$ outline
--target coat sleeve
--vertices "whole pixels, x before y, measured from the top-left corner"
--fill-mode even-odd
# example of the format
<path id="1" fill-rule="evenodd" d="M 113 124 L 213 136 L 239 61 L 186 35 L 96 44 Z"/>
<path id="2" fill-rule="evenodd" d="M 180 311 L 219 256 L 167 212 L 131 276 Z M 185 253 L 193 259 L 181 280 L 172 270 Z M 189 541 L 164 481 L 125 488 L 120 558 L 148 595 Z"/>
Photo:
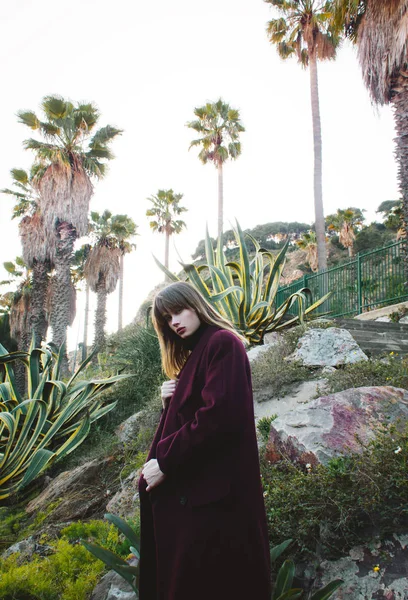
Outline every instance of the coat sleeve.
<path id="1" fill-rule="evenodd" d="M 202 405 L 196 412 L 193 419 L 184 424 L 181 428 L 158 443 L 156 450 L 156 457 L 162 472 L 168 474 L 190 461 L 200 457 L 219 443 L 227 435 L 242 432 L 248 419 L 248 412 L 252 403 L 252 397 L 250 376 L 245 349 L 239 339 L 230 332 L 223 330 L 213 335 L 206 348 L 206 370 L 205 383 L 201 393 L 202 397 Z"/>

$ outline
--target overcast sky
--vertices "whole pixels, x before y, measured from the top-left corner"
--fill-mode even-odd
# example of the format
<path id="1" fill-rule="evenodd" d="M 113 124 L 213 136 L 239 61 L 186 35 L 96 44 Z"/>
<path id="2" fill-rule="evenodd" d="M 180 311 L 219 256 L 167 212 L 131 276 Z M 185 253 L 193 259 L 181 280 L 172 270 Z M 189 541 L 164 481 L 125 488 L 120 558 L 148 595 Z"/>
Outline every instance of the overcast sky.
<path id="1" fill-rule="evenodd" d="M 43 96 L 56 93 L 75 101 L 94 101 L 101 111 L 100 127 L 108 123 L 124 129 L 124 134 L 111 145 L 116 157 L 105 180 L 96 184 L 90 209 L 102 212 L 105 208 L 131 216 L 139 226 L 136 253 L 125 258 L 125 291 L 124 322 L 132 321 L 142 300 L 163 277 L 151 258 L 152 251 L 163 260 L 164 238 L 151 232 L 145 213 L 149 205 L 146 198 L 165 187 L 184 194 L 182 203 L 189 211 L 183 215 L 188 229 L 175 239 L 178 251 L 186 262 L 204 235 L 207 221 L 211 235 L 216 236 L 217 208 L 217 175 L 214 166 L 199 163 L 196 149 L 187 150 L 194 133 L 184 125 L 194 118 L 193 107 L 221 98 L 239 111 L 246 131 L 242 136 L 242 155 L 236 162 L 225 164 L 224 179 L 225 230 L 237 218 L 243 228 L 277 220 L 313 222 L 313 144 L 308 71 L 303 71 L 294 58 L 283 63 L 265 35 L 266 22 L 273 16 L 270 7 L 261 0 L 209 0 L 204 4 L 183 0 L 146 2 L 125 0 L 70 0 L 69 4 L 46 0 L 16 0 L 1 3 L 0 61 L 3 81 L 0 156 L 0 187 L 10 187 L 9 169 L 30 166 L 33 156 L 22 148 L 22 141 L 33 133 L 17 121 L 16 112 L 21 109 L 37 110 Z M 346 45 L 340 50 L 336 61 L 319 64 L 319 78 L 323 144 L 323 199 L 326 214 L 351 206 L 366 208 L 368 222 L 375 218 L 375 210 L 383 200 L 399 198 L 393 139 L 395 135 L 392 112 L 389 108 L 374 109 L 364 87 L 354 49 Z M 11 221 L 12 198 L 0 194 L 1 264 L 21 253 L 16 221 Z M 76 321 L 69 335 L 71 348 L 82 337 L 83 299 L 80 294 Z M 108 300 L 108 331 L 115 331 L 117 324 L 117 290 Z M 176 255 L 171 243 L 172 267 L 177 270 Z M 0 269 L 0 280 L 6 276 Z"/>

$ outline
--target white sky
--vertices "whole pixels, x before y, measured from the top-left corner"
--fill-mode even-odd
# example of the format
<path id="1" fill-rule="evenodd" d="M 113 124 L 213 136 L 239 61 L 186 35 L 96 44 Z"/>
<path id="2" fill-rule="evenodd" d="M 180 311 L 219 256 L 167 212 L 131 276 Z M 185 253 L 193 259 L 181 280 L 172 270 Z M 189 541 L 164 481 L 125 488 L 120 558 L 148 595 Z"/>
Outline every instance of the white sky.
<path id="1" fill-rule="evenodd" d="M 22 141 L 33 133 L 17 121 L 16 112 L 21 109 L 37 110 L 43 96 L 57 93 L 73 100 L 95 101 L 101 112 L 100 127 L 108 123 L 126 130 L 111 146 L 116 156 L 105 180 L 96 184 L 90 209 L 102 212 L 105 208 L 131 216 L 139 226 L 136 252 L 125 258 L 125 287 L 124 322 L 130 323 L 147 294 L 163 277 L 151 258 L 152 251 L 163 260 L 164 238 L 151 232 L 145 212 L 149 204 L 145 199 L 165 187 L 184 194 L 182 204 L 189 209 L 183 216 L 189 228 L 175 239 L 180 254 L 186 262 L 204 235 L 207 221 L 211 235 L 216 236 L 217 198 L 217 174 L 213 166 L 200 164 L 196 150 L 187 151 L 194 132 L 184 125 L 194 118 L 193 108 L 221 97 L 239 111 L 247 133 L 242 134 L 242 156 L 224 167 L 225 230 L 237 217 L 243 229 L 274 220 L 313 222 L 313 157 L 309 75 L 294 59 L 282 62 L 266 38 L 265 25 L 272 16 L 271 7 L 260 0 L 207 0 L 205 4 L 184 0 L 146 2 L 125 0 L 70 0 L 69 4 L 46 0 L 10 0 L 0 5 L 0 59 L 3 87 L 0 116 L 0 187 L 10 187 L 9 169 L 30 166 L 33 156 L 22 148 Z M 326 215 L 348 205 L 367 209 L 368 222 L 375 218 L 375 210 L 383 200 L 399 198 L 393 139 L 395 135 L 391 109 L 374 109 L 364 88 L 354 49 L 344 45 L 336 61 L 319 65 L 319 79 L 323 142 L 323 196 Z M 10 221 L 13 199 L 0 195 L 0 264 L 21 253 L 16 221 Z M 83 299 L 79 293 L 77 318 L 69 334 L 69 346 L 82 337 Z M 108 299 L 108 332 L 115 331 L 117 324 L 117 290 Z M 179 269 L 171 243 L 172 268 Z M 0 280 L 7 276 L 0 266 Z"/>

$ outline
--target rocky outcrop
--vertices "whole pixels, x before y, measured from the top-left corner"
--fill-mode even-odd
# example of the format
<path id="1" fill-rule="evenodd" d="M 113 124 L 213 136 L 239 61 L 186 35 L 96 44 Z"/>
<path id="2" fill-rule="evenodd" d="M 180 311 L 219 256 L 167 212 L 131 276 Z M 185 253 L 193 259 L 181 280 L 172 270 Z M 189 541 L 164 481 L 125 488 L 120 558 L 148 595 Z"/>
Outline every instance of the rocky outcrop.
<path id="1" fill-rule="evenodd" d="M 122 483 L 121 487 L 115 495 L 111 498 L 106 507 L 106 511 L 124 518 L 134 514 L 136 506 L 138 505 L 138 480 L 139 482 L 140 470 L 136 471 L 133 471 Z"/>
<path id="2" fill-rule="evenodd" d="M 395 535 L 384 540 L 374 540 L 371 544 L 352 548 L 347 556 L 335 561 L 323 561 L 320 565 L 320 574 L 316 582 L 317 586 L 325 585 L 336 578 L 344 581 L 343 585 L 331 596 L 332 600 L 406 600 L 408 596 L 408 535 Z"/>
<path id="3" fill-rule="evenodd" d="M 295 409 L 280 416 L 273 423 L 267 448 L 267 454 L 270 462 L 277 462 L 283 455 L 300 464 L 321 462 L 325 463 L 334 456 L 345 451 L 358 451 L 360 447 L 356 440 L 356 436 L 364 443 L 374 438 L 376 430 L 386 422 L 392 424 L 401 421 L 406 423 L 408 418 L 408 391 L 393 387 L 383 386 L 381 387 L 365 387 L 347 390 L 318 398 L 302 405 L 298 405 Z"/>
<path id="4" fill-rule="evenodd" d="M 125 444 L 134 441 L 138 434 L 140 430 L 141 425 L 147 412 L 142 410 L 132 415 L 118 426 L 115 432 L 120 442 Z"/>
<path id="5" fill-rule="evenodd" d="M 295 352 L 288 359 L 293 360 L 301 361 L 304 365 L 312 367 L 326 367 L 324 366 L 338 367 L 342 365 L 353 363 L 368 359 L 364 353 L 347 330 L 334 327 L 330 327 L 325 329 L 317 328 L 311 328 L 300 338 Z"/>
<path id="6" fill-rule="evenodd" d="M 53 522 L 68 521 L 98 516 L 102 516 L 104 511 L 107 499 L 111 491 L 106 487 L 107 473 L 115 458 L 107 458 L 102 460 L 96 459 L 79 466 L 72 470 L 63 472 L 50 482 L 44 491 L 27 505 L 26 510 L 30 514 L 40 511 L 48 513 L 50 504 L 56 504 L 48 519 Z"/>
<path id="7" fill-rule="evenodd" d="M 114 571 L 110 571 L 105 575 L 104 575 L 92 592 L 90 600 L 138 600 L 138 597 L 129 584 L 118 574 Z M 131 560 L 128 564 L 134 564 Z"/>

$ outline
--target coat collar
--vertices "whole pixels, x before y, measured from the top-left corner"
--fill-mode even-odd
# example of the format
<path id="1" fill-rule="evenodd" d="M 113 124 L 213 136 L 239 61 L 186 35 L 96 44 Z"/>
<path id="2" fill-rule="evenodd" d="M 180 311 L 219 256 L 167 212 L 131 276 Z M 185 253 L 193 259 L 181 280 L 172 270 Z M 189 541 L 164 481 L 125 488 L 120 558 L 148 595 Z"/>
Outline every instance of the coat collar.
<path id="1" fill-rule="evenodd" d="M 190 341 L 189 345 L 191 350 L 191 353 L 187 359 L 187 360 L 180 372 L 181 373 L 189 362 L 191 358 L 195 356 L 199 356 L 202 350 L 203 350 L 211 336 L 220 329 L 218 326 L 204 324 L 190 337 Z"/>

